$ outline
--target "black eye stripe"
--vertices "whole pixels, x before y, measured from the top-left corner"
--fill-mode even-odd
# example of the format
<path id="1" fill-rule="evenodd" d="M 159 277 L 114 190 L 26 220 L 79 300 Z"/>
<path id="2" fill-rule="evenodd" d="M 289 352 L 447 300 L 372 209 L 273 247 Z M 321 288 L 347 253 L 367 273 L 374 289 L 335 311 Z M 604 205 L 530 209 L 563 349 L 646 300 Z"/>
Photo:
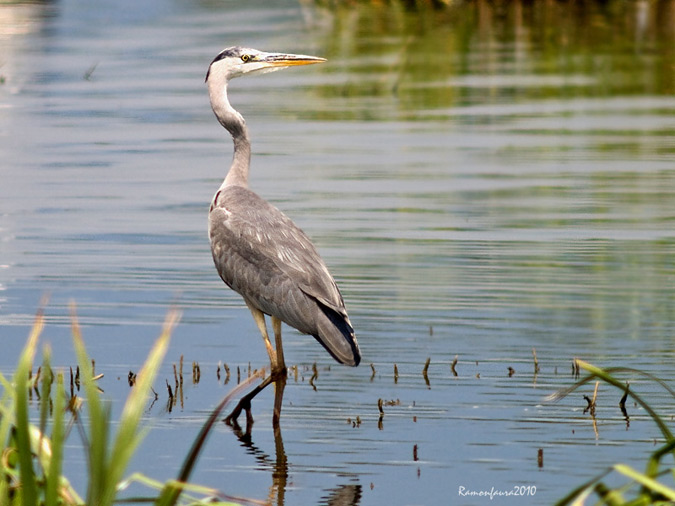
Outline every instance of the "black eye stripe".
<path id="1" fill-rule="evenodd" d="M 241 48 L 237 47 L 232 47 L 230 48 L 224 49 L 222 52 L 217 55 L 211 63 L 213 64 L 214 63 L 228 57 L 236 57 L 239 53 Z"/>
<path id="2" fill-rule="evenodd" d="M 207 81 L 210 73 L 211 65 L 223 59 L 230 57 L 236 57 L 241 54 L 242 48 L 238 46 L 233 46 L 235 47 L 230 47 L 225 49 L 218 54 L 212 61 L 207 71 L 205 81 Z M 248 55 L 249 57 L 248 61 L 250 61 L 250 55 Z"/>

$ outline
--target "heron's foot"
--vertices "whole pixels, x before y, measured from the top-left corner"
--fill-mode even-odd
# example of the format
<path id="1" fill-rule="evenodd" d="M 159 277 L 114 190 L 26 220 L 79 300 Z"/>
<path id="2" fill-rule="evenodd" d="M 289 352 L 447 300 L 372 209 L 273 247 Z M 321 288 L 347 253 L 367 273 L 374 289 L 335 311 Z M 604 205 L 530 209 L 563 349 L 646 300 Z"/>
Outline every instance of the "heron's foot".
<path id="1" fill-rule="evenodd" d="M 240 429 L 239 425 L 237 421 L 242 411 L 245 410 L 247 415 L 247 426 L 249 418 L 251 421 L 251 426 L 253 422 L 251 411 L 251 398 L 247 395 L 241 399 L 237 405 L 229 415 L 224 419 L 225 423 L 239 430 Z"/>
<path id="2" fill-rule="evenodd" d="M 250 404 L 250 400 L 244 403 L 240 402 L 237 406 L 225 419 L 225 423 L 231 427 L 240 438 L 245 438 L 250 436 L 254 421 Z M 246 414 L 246 430 L 244 432 L 238 422 L 238 418 L 242 410 L 244 410 Z"/>
<path id="3" fill-rule="evenodd" d="M 273 374 L 264 379 L 263 381 L 250 392 L 240 399 L 238 403 L 229 415 L 224 419 L 225 423 L 240 431 L 240 427 L 237 421 L 242 411 L 246 411 L 246 417 L 247 421 L 246 426 L 247 427 L 246 431 L 249 432 L 254 422 L 251 409 L 251 402 L 253 398 L 270 384 L 275 381 L 273 372 Z"/>

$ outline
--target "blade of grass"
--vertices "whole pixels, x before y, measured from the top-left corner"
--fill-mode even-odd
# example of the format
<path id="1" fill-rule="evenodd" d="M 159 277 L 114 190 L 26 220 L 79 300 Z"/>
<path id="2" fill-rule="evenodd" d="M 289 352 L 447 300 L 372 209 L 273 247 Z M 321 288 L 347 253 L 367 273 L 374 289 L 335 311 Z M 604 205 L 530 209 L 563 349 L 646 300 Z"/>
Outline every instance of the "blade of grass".
<path id="1" fill-rule="evenodd" d="M 173 310 L 168 313 L 160 336 L 153 347 L 140 372 L 126 402 L 120 419 L 119 428 L 110 457 L 112 463 L 109 470 L 111 482 L 116 484 L 121 480 L 130 459 L 140 442 L 142 438 L 138 431 L 139 424 L 145 405 L 146 400 L 150 392 L 154 379 L 168 349 L 171 335 L 180 318 L 180 314 L 177 310 Z"/>
<path id="2" fill-rule="evenodd" d="M 611 467 L 600 474 L 597 475 L 576 488 L 564 497 L 555 503 L 555 506 L 561 506 L 572 505 L 574 506 L 583 505 L 585 500 L 593 491 L 594 485 L 611 472 Z"/>
<path id="3" fill-rule="evenodd" d="M 14 414 L 13 403 L 14 389 L 11 383 L 0 373 L 0 384 L 2 387 L 3 395 L 0 401 L 0 451 L 4 451 L 9 441 L 9 437 L 12 425 L 14 421 Z"/>
<path id="4" fill-rule="evenodd" d="M 219 501 L 215 502 L 211 499 L 220 496 L 221 492 L 213 488 L 172 480 L 168 480 L 164 485 L 170 487 L 177 489 L 183 489 L 190 492 L 209 496 L 208 499 L 198 502 L 198 504 L 207 504 L 210 506 L 215 504 L 222 506 L 241 506 L 241 503 L 225 502 Z M 159 501 L 154 504 L 159 504 Z"/>
<path id="5" fill-rule="evenodd" d="M 214 409 L 200 431 L 184 461 L 183 465 L 179 474 L 178 480 L 167 483 L 156 503 L 156 506 L 172 506 L 176 504 L 188 480 L 200 453 L 213 426 L 220 416 L 222 411 L 232 398 L 245 389 L 254 381 L 260 377 L 261 373 L 257 373 L 252 376 L 238 385 L 229 392 Z"/>
<path id="6" fill-rule="evenodd" d="M 108 478 L 107 454 L 109 421 L 109 411 L 102 406 L 98 391 L 94 383 L 91 370 L 91 362 L 86 352 L 79 324 L 77 318 L 74 303 L 71 303 L 71 323 L 74 347 L 80 369 L 81 383 L 85 391 L 88 406 L 90 433 L 87 445 L 88 465 L 90 474 L 87 495 L 87 504 L 95 504 L 99 506 L 107 506 L 111 501 L 109 494 L 105 492 L 110 489 Z"/>
<path id="7" fill-rule="evenodd" d="M 674 451 L 675 451 L 675 440 L 672 440 L 651 455 L 648 461 L 646 470 L 645 474 L 648 476 L 653 477 L 657 475 L 659 471 L 660 461 L 663 456 Z M 675 468 L 672 469 L 675 478 Z"/>
<path id="8" fill-rule="evenodd" d="M 71 304 L 73 337 L 81 375 L 89 406 L 90 428 L 89 456 L 91 473 L 86 503 L 101 506 L 108 506 L 114 502 L 118 484 L 130 459 L 141 440 L 138 430 L 139 421 L 156 372 L 167 350 L 171 333 L 179 318 L 178 311 L 171 311 L 167 317 L 162 334 L 151 351 L 125 404 L 119 425 L 119 430 L 111 451 L 108 456 L 108 440 L 110 424 L 108 410 L 103 410 L 98 391 L 93 379 L 90 362 L 85 349 L 73 305 Z"/>
<path id="9" fill-rule="evenodd" d="M 578 360 L 579 365 L 594 376 L 620 389 L 629 395 L 642 406 L 659 427 L 664 437 L 668 441 L 673 440 L 673 436 L 668 427 L 658 414 L 638 395 L 632 390 L 627 387 L 623 382 L 618 380 L 602 369 L 584 361 Z"/>
<path id="10" fill-rule="evenodd" d="M 15 383 L 14 387 L 15 421 L 15 436 L 20 468 L 20 474 L 23 503 L 28 505 L 37 504 L 38 493 L 33 461 L 29 428 L 28 403 L 29 373 L 32 367 L 38 340 L 44 326 L 44 315 L 41 308 L 37 314 L 26 345 L 20 357 L 14 377 Z"/>
<path id="11" fill-rule="evenodd" d="M 595 485 L 594 490 L 597 495 L 601 498 L 601 504 L 608 506 L 628 506 L 626 501 L 623 497 L 619 490 L 615 489 L 608 488 L 604 483 L 600 482 Z"/>
<path id="12" fill-rule="evenodd" d="M 650 373 L 638 369 L 627 367 L 612 367 L 604 369 L 604 371 L 609 374 L 613 374 L 617 372 L 626 372 L 643 376 L 657 383 L 665 389 L 671 396 L 675 397 L 675 391 L 663 380 Z M 546 400 L 554 402 L 565 397 L 584 384 L 592 381 L 595 376 L 591 375 L 580 380 L 571 386 L 557 391 L 546 397 Z M 576 358 L 576 362 L 581 363 L 582 361 Z"/>
<path id="13" fill-rule="evenodd" d="M 43 362 L 41 368 L 41 384 L 39 400 L 40 411 L 39 428 L 40 434 L 44 435 L 46 431 L 47 422 L 49 414 L 51 398 L 51 367 L 50 362 L 51 354 L 51 350 L 48 344 L 43 345 Z"/>
<path id="14" fill-rule="evenodd" d="M 134 473 L 120 483 L 119 488 L 121 490 L 128 488 L 132 483 L 139 483 L 149 488 L 159 491 L 163 490 L 167 486 L 181 487 L 185 489 L 186 493 L 184 494 L 190 505 L 202 504 L 228 506 L 241 506 L 241 503 L 230 502 L 214 502 L 213 497 L 221 497 L 221 492 L 212 488 L 199 485 L 180 483 L 173 480 L 169 480 L 165 483 L 148 477 L 140 473 Z M 116 502 L 121 504 L 126 503 L 136 504 L 141 498 L 126 498 Z M 201 500 L 194 496 L 188 494 L 188 492 L 194 494 L 199 494 L 207 497 Z M 257 505 L 258 501 L 247 501 Z M 269 504 L 265 502 L 259 504 L 264 505 Z M 155 501 L 156 506 L 159 503 Z"/>
<path id="15" fill-rule="evenodd" d="M 673 436 L 669 429 L 658 414 L 638 395 L 631 389 L 630 389 L 622 382 L 613 377 L 606 371 L 582 360 L 577 359 L 577 364 L 591 374 L 580 380 L 570 387 L 555 393 L 547 397 L 547 400 L 553 401 L 561 399 L 584 384 L 590 381 L 594 378 L 598 378 L 618 388 L 630 396 L 645 410 L 658 426 L 667 441 L 671 441 Z M 640 372 L 640 371 L 624 368 L 613 368 L 614 371 L 625 371 Z M 655 379 L 662 385 L 663 382 L 649 375 Z M 668 386 L 668 391 L 673 392 Z"/>
<path id="16" fill-rule="evenodd" d="M 214 409 L 197 436 L 189 453 L 185 460 L 178 477 L 178 481 L 187 482 L 201 450 L 213 426 L 219 418 L 223 410 L 233 397 L 237 395 L 242 391 L 248 388 L 249 385 L 257 379 L 261 377 L 264 372 L 260 371 L 238 385 L 229 392 Z"/>
<path id="17" fill-rule="evenodd" d="M 675 391 L 665 381 L 650 373 L 638 369 L 627 367 L 609 367 L 611 368 L 602 369 L 608 374 L 613 374 L 619 372 L 626 372 L 643 376 L 657 383 L 661 386 L 673 397 L 675 397 Z M 547 401 L 556 401 L 566 396 L 580 386 L 588 382 L 592 381 L 595 376 L 591 375 L 583 378 L 573 385 L 567 388 L 555 392 L 547 397 Z M 579 359 L 576 359 L 577 364 L 586 363 Z"/>
<path id="18" fill-rule="evenodd" d="M 51 440 L 52 454 L 47 471 L 45 487 L 45 506 L 57 506 L 59 503 L 59 486 L 61 482 L 64 436 L 65 398 L 63 374 L 58 374 L 56 381 L 54 407 L 52 415 L 52 433 Z"/>
<path id="19" fill-rule="evenodd" d="M 618 380 L 611 374 L 615 372 L 629 372 L 641 374 L 657 382 L 665 388 L 670 394 L 675 396 L 675 392 L 664 382 L 650 374 L 635 369 L 619 367 L 602 369 L 577 359 L 575 364 L 587 371 L 589 375 L 568 388 L 549 396 L 547 400 L 559 400 L 586 383 L 597 378 L 624 391 L 624 398 L 629 395 L 644 409 L 659 427 L 667 443 L 653 453 L 648 460 L 646 473 L 641 473 L 624 464 L 617 464 L 610 468 L 629 478 L 633 481 L 622 487 L 609 489 L 600 481 L 606 473 L 587 482 L 574 490 L 556 504 L 560 505 L 573 504 L 583 504 L 586 498 L 593 492 L 598 495 L 601 504 L 612 505 L 641 505 L 663 503 L 660 499 L 655 502 L 654 496 L 661 496 L 669 502 L 675 502 L 675 490 L 655 480 L 659 475 L 660 460 L 663 456 L 670 453 L 675 453 L 675 439 L 662 418 L 637 394 L 628 388 L 628 384 Z M 620 490 L 626 491 L 637 483 L 642 486 L 638 496 L 627 503 Z M 669 470 L 675 477 L 675 470 Z"/>
<path id="20" fill-rule="evenodd" d="M 0 454 L 5 455 L 7 451 L 7 445 L 9 444 L 12 425 L 14 421 L 13 398 L 14 390 L 12 386 L 0 372 L 0 382 L 3 388 L 3 394 L 0 403 Z M 5 467 L 6 459 L 0 459 L 0 504 L 4 505 L 10 503 L 10 480 L 8 476 L 9 470 Z"/>
<path id="21" fill-rule="evenodd" d="M 616 471 L 628 477 L 654 492 L 661 495 L 671 501 L 675 501 L 675 490 L 670 488 L 624 464 L 617 464 L 613 466 Z"/>

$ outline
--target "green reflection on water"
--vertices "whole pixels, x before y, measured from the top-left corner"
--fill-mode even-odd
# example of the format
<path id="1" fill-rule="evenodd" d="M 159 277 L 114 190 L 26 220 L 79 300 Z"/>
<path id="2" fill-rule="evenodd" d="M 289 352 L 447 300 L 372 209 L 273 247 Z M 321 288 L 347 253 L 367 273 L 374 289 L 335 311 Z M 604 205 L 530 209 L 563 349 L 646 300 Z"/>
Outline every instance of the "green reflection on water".
<path id="1" fill-rule="evenodd" d="M 319 111 L 325 119 L 375 119 L 423 117 L 426 110 L 476 104 L 515 103 L 540 99 L 634 95 L 671 95 L 675 93 L 675 0 L 652 1 L 577 2 L 459 2 L 444 8 L 434 8 L 422 2 L 415 8 L 406 7 L 405 2 L 358 2 L 316 8 L 330 21 L 323 43 L 332 66 L 324 70 L 349 77 L 320 87 L 322 96 L 341 98 L 341 107 Z M 366 97 L 379 100 L 353 100 Z"/>

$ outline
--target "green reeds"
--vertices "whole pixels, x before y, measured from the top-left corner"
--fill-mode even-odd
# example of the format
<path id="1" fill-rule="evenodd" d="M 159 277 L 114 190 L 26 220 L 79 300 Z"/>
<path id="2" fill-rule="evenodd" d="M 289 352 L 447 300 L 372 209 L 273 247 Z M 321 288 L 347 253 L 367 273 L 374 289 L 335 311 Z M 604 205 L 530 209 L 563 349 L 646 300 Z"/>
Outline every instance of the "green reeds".
<path id="1" fill-rule="evenodd" d="M 96 504 L 102 506 L 108 506 L 114 502 L 117 492 L 117 485 L 122 479 L 131 458 L 141 441 L 144 431 L 139 431 L 139 422 L 157 372 L 167 351 L 172 330 L 178 321 L 180 315 L 175 311 L 171 311 L 167 317 L 161 334 L 156 342 L 137 377 L 135 385 L 131 390 L 123 409 L 119 423 L 119 429 L 111 447 L 109 443 L 111 436 L 110 406 L 103 404 L 94 380 L 89 358 L 86 352 L 77 320 L 73 308 L 72 313 L 72 325 L 75 350 L 80 367 L 81 379 L 85 390 L 89 415 L 88 463 L 90 471 L 90 479 L 87 494 L 87 504 Z"/>
<path id="2" fill-rule="evenodd" d="M 134 502 L 133 498 L 120 499 L 118 495 L 132 483 L 140 483 L 155 491 L 155 495 L 140 500 L 162 506 L 180 504 L 204 504 L 235 505 L 230 502 L 216 502 L 224 495 L 216 490 L 186 483 L 209 432 L 221 411 L 230 398 L 256 378 L 252 377 L 226 396 L 205 424 L 184 462 L 177 480 L 158 482 L 138 472 L 124 478 L 129 463 L 145 432 L 141 427 L 141 418 L 152 389 L 152 384 L 168 348 L 171 333 L 180 318 L 177 310 L 169 312 L 160 335 L 150 352 L 123 407 L 116 435 L 112 429 L 110 404 L 102 399 L 94 378 L 92 363 L 87 354 L 73 306 L 72 310 L 72 333 L 85 399 L 84 403 L 75 395 L 67 397 L 63 373 L 54 373 L 51 366 L 49 346 L 44 348 L 42 365 L 33 379 L 31 373 L 40 335 L 44 325 L 43 313 L 39 312 L 10 383 L 0 372 L 0 383 L 3 393 L 0 402 L 0 506 L 73 506 L 88 505 L 107 506 L 119 502 Z M 81 498 L 63 475 L 63 449 L 71 428 L 76 423 L 88 458 L 86 500 Z M 38 426 L 30 422 L 29 408 L 33 392 L 37 398 L 39 413 Z M 83 403 L 87 405 L 86 423 L 79 408 Z M 47 435 L 48 425 L 52 434 Z"/>
<path id="3" fill-rule="evenodd" d="M 30 376 L 39 336 L 43 328 L 43 313 L 39 312 L 24 349 L 19 359 L 12 383 L 0 373 L 0 382 L 3 388 L 3 396 L 0 402 L 0 448 L 2 455 L 0 462 L 0 505 L 30 505 L 43 504 L 47 506 L 62 504 L 84 504 L 84 502 L 61 474 L 64 439 L 65 397 L 62 374 L 57 377 L 52 416 L 52 438 L 44 436 L 51 396 L 44 394 L 51 391 L 52 379 L 49 348 L 45 348 L 42 380 L 42 395 L 40 403 L 40 429 L 29 422 L 29 390 L 39 390 Z"/>
<path id="4" fill-rule="evenodd" d="M 629 396 L 645 410 L 661 431 L 665 443 L 649 456 L 644 473 L 624 464 L 615 464 L 575 489 L 557 503 L 558 506 L 571 505 L 577 506 L 585 504 L 585 500 L 594 494 L 598 500 L 595 504 L 614 506 L 629 505 L 634 506 L 675 504 L 675 488 L 672 483 L 675 479 L 675 466 L 665 469 L 661 459 L 667 455 L 675 456 L 675 438 L 662 417 L 640 396 L 613 375 L 616 373 L 627 372 L 644 376 L 658 383 L 675 399 L 675 393 L 667 384 L 650 374 L 631 368 L 618 367 L 602 369 L 580 360 L 575 360 L 576 366 L 590 373 L 567 389 L 553 394 L 548 400 L 561 399 L 589 381 L 597 379 L 623 390 L 624 396 L 621 401 L 625 403 L 625 396 Z M 612 489 L 606 486 L 602 480 L 613 471 L 629 479 L 625 485 Z M 667 485 L 662 481 L 670 476 L 671 484 Z"/>

